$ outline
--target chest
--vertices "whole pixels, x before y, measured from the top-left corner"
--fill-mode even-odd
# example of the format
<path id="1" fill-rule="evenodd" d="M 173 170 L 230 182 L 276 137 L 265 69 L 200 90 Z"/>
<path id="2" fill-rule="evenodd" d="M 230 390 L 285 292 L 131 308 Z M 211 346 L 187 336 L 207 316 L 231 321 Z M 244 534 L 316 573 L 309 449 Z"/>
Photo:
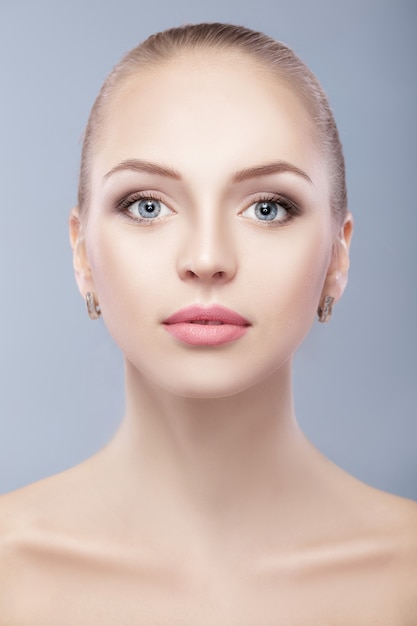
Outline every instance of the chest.
<path id="1" fill-rule="evenodd" d="M 35 566 L 29 562 L 11 577 L 7 604 L 10 620 L 6 622 L 8 626 L 74 626 L 130 626 L 135 623 L 150 626 L 254 626 L 258 624 L 273 626 L 280 624 L 287 626 L 372 626 L 414 626 L 417 622 L 417 595 L 413 599 L 411 588 L 391 572 L 339 571 L 252 573 L 246 576 L 220 573 L 214 575 L 196 571 L 187 575 L 159 568 L 138 570 L 121 567 L 105 567 L 97 564 L 51 563 Z"/>

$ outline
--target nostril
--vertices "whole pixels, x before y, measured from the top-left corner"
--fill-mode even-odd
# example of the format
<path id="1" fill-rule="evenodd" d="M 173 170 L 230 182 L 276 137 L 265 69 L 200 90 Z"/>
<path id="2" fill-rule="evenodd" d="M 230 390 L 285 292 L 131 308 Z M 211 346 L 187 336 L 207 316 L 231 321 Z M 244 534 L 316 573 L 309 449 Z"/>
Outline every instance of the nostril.
<path id="1" fill-rule="evenodd" d="M 192 270 L 190 269 L 189 268 L 186 272 L 186 275 L 191 278 L 194 279 L 194 278 L 198 278 L 198 274 Z"/>
<path id="2" fill-rule="evenodd" d="M 191 269 L 186 270 L 186 275 L 190 278 L 194 279 L 203 277 L 204 273 L 205 272 L 197 272 Z M 222 280 L 226 276 L 226 272 L 222 270 L 213 272 L 210 276 L 209 276 L 209 272 L 207 275 L 212 278 L 213 279 L 218 280 Z"/>
<path id="3" fill-rule="evenodd" d="M 185 248 L 178 259 L 177 271 L 182 279 L 194 280 L 197 279 L 204 281 L 212 281 L 216 283 L 224 282 L 229 280 L 235 275 L 236 269 L 235 260 L 229 248 L 227 254 L 224 250 L 206 249 L 201 246 L 190 249 Z"/>

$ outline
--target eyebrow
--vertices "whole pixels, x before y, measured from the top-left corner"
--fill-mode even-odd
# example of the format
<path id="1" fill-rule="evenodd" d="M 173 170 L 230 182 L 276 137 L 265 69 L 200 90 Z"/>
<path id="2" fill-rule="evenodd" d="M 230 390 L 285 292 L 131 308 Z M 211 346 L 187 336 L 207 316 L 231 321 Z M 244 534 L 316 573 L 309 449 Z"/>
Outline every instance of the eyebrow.
<path id="1" fill-rule="evenodd" d="M 281 173 L 293 173 L 303 178 L 312 184 L 311 178 L 302 170 L 294 165 L 285 161 L 277 161 L 237 171 L 231 180 L 236 183 L 263 176 Z M 106 181 L 114 174 L 121 171 L 134 171 L 143 172 L 155 175 L 162 176 L 177 180 L 181 180 L 181 175 L 174 169 L 170 167 L 139 159 L 126 159 L 114 166 L 110 171 L 105 174 L 103 180 Z"/>
<path id="2" fill-rule="evenodd" d="M 178 180 L 182 179 L 181 178 L 180 174 L 172 168 L 151 162 L 138 159 L 128 159 L 119 163 L 106 173 L 102 180 L 106 181 L 114 174 L 121 171 L 135 171 L 149 173 L 155 175 L 162 176 Z"/>
<path id="3" fill-rule="evenodd" d="M 249 179 L 273 174 L 284 173 L 293 173 L 303 178 L 312 184 L 311 178 L 301 169 L 285 161 L 277 161 L 245 169 L 238 172 L 234 175 L 233 180 L 235 182 L 241 182 Z"/>

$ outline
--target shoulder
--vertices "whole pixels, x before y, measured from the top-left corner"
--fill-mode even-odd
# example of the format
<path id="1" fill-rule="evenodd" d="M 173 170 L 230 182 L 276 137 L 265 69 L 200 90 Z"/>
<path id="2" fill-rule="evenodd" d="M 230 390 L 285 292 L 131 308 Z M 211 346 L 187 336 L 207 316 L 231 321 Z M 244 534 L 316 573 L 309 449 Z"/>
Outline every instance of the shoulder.
<path id="1" fill-rule="evenodd" d="M 25 594 L 19 593 L 24 579 L 25 561 L 24 555 L 25 545 L 30 545 L 31 523 L 33 500 L 32 495 L 34 491 L 26 488 L 0 497 L 0 614 L 7 624 L 18 624 L 19 607 L 25 599 Z"/>
<path id="2" fill-rule="evenodd" d="M 381 513 L 385 512 L 386 520 L 381 522 L 381 534 L 385 541 L 386 548 L 385 569 L 389 574 L 386 579 L 387 583 L 386 588 L 388 598 L 391 594 L 398 602 L 400 623 L 409 624 L 417 624 L 417 503 L 390 495 L 384 503 Z"/>
<path id="3" fill-rule="evenodd" d="M 50 586 L 50 573 L 54 568 L 54 563 L 58 560 L 65 563 L 69 551 L 68 547 L 72 538 L 83 536 L 80 532 L 83 525 L 80 519 L 84 504 L 82 473 L 77 467 L 43 480 L 0 497 L 0 623 L 9 625 L 28 623 L 28 617 L 39 603 L 39 590 Z"/>
<path id="4" fill-rule="evenodd" d="M 395 542 L 400 547 L 406 545 L 409 549 L 408 553 L 413 556 L 417 556 L 417 502 L 404 498 L 383 492 L 372 490 L 374 494 L 369 503 L 371 511 L 371 518 L 381 534 Z"/>
<path id="5" fill-rule="evenodd" d="M 417 593 L 417 503 L 409 500 L 393 496 L 388 496 L 384 501 L 383 507 L 381 507 L 381 514 L 384 514 L 385 519 L 381 520 L 381 524 L 382 532 L 385 533 L 399 564 L 404 566 L 405 571 L 413 570 L 414 574 L 414 586 Z"/>
<path id="6" fill-rule="evenodd" d="M 361 530 L 359 534 L 366 538 L 373 539 L 373 545 L 384 550 L 399 562 L 407 562 L 417 568 L 417 502 L 379 490 L 359 482 L 354 479 L 356 483 L 352 499 L 347 499 L 354 513 L 350 520 L 351 526 L 357 525 Z"/>
<path id="7" fill-rule="evenodd" d="M 368 502 L 364 502 L 362 506 L 369 506 L 368 517 L 369 525 L 365 528 L 364 539 L 365 544 L 370 546 L 370 564 L 374 582 L 380 581 L 381 600 L 387 600 L 391 606 L 395 605 L 398 612 L 398 623 L 411 624 L 417 623 L 417 503 L 413 501 L 372 489 Z"/>
<path id="8" fill-rule="evenodd" d="M 4 495 L 0 496 L 0 550 L 8 552 L 33 548 L 49 537 L 55 535 L 59 532 L 66 533 L 77 532 L 83 524 L 82 513 L 87 514 L 92 505 L 91 498 L 92 490 L 90 482 L 89 465 L 90 459 L 70 469 Z"/>
<path id="9" fill-rule="evenodd" d="M 51 495 L 51 486 L 42 481 L 7 494 L 0 496 L 0 615 L 8 615 L 13 605 L 17 609 L 18 599 L 14 597 L 17 590 L 22 588 L 25 570 L 30 553 L 34 551 L 39 542 L 45 524 L 42 520 L 47 520 L 50 507 L 48 505 L 48 491 Z"/>
<path id="10" fill-rule="evenodd" d="M 329 511 L 330 518 L 325 527 L 327 531 L 322 540 L 329 565 L 325 572 L 334 574 L 334 580 L 338 579 L 344 589 L 347 580 L 357 596 L 361 596 L 364 602 L 370 601 L 373 606 L 390 607 L 397 613 L 390 623 L 407 624 L 417 624 L 417 502 L 378 490 L 343 472 L 336 475 L 337 480 L 332 483 L 332 507 Z M 408 622 L 403 615 L 412 615 Z"/>

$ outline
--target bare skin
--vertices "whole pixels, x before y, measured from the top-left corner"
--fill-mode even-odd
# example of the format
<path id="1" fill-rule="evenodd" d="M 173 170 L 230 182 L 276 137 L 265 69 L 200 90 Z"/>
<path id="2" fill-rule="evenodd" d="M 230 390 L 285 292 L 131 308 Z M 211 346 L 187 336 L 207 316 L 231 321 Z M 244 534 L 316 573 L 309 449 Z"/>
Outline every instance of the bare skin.
<path id="1" fill-rule="evenodd" d="M 119 432 L 106 448 L 80 466 L 0 498 L 0 626 L 132 625 L 243 626 L 284 624 L 288 626 L 341 625 L 414 626 L 417 622 L 417 504 L 369 488 L 343 472 L 312 447 L 298 428 L 292 401 L 291 366 L 293 354 L 312 323 L 317 305 L 325 293 L 340 299 L 346 282 L 352 217 L 335 227 L 330 214 L 326 173 L 314 143 L 308 139 L 309 117 L 293 94 L 282 86 L 278 94 L 270 79 L 253 72 L 247 63 L 226 65 L 224 58 L 203 57 L 156 70 L 125 85 L 108 109 L 112 123 L 95 161 L 92 176 L 92 201 L 87 220 L 74 211 L 70 224 L 76 274 L 81 293 L 96 292 L 106 324 L 126 356 L 126 413 Z M 215 348 L 187 346 L 167 333 L 161 321 L 183 305 L 216 302 L 240 312 L 251 322 L 245 337 Z M 304 210 L 294 219 L 271 228 L 259 224 L 251 208 L 266 191 L 295 196 Z M 167 209 L 158 223 L 150 226 L 137 221 L 134 201 L 128 217 L 110 209 L 122 196 L 146 189 L 156 191 Z M 118 163 L 135 158 L 176 168 L 181 181 L 149 172 L 119 172 L 103 179 Z M 291 163 L 309 177 L 287 172 L 236 183 L 236 172 L 277 160 Z M 143 98 L 143 84 L 152 84 L 159 97 L 155 103 Z"/>
<path id="2" fill-rule="evenodd" d="M 2 626 L 70 624 L 94 626 L 135 623 L 204 625 L 317 624 L 411 626 L 416 623 L 417 515 L 415 504 L 380 493 L 355 481 L 325 460 L 296 432 L 290 436 L 304 467 L 295 469 L 289 459 L 273 482 L 263 480 L 261 491 L 247 478 L 254 454 L 246 458 L 246 471 L 237 472 L 231 459 L 240 451 L 231 449 L 226 461 L 221 453 L 211 458 L 209 446 L 205 443 L 201 463 L 192 463 L 193 480 L 163 472 L 163 480 L 153 470 L 134 484 L 127 456 L 122 456 L 122 439 L 77 468 L 2 498 L 1 509 L 1 622 Z M 213 470 L 213 466 L 233 472 L 233 479 L 224 481 Z M 263 473 L 258 463 L 254 483 Z M 211 443 L 220 435 L 211 429 Z M 195 453 L 195 446 L 189 445 L 184 452 Z"/>

